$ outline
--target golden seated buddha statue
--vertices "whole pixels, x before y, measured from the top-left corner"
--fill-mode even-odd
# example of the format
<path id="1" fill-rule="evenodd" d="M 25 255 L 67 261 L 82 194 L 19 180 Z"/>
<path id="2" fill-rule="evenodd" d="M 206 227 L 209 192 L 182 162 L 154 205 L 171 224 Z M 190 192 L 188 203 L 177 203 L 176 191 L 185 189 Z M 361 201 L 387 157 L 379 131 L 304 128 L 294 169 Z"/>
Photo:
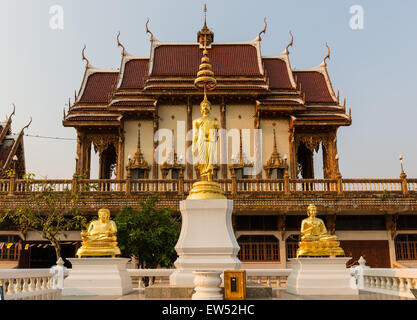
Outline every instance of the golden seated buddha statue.
<path id="1" fill-rule="evenodd" d="M 80 259 L 83 256 L 109 256 L 114 257 L 121 254 L 120 250 L 117 245 L 117 228 L 115 222 L 110 219 L 110 211 L 107 209 L 100 209 L 98 212 L 98 219 L 91 221 L 87 229 L 88 230 L 81 231 L 82 245 L 78 250 L 76 254 Z"/>
<path id="2" fill-rule="evenodd" d="M 337 236 L 331 235 L 328 234 L 324 221 L 316 217 L 317 209 L 314 204 L 310 204 L 307 209 L 308 218 L 303 220 L 301 226 L 301 235 L 299 243 L 299 247 L 296 254 L 297 258 L 300 256 L 337 256 L 344 255 L 344 251 L 340 246 Z"/>

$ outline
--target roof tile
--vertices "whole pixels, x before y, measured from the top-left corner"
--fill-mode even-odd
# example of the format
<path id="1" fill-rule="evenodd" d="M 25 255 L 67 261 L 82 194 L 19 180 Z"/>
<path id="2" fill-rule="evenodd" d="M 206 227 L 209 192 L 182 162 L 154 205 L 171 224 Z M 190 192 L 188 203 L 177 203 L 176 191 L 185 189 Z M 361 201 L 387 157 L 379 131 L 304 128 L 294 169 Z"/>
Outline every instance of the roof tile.
<path id="1" fill-rule="evenodd" d="M 107 103 L 118 76 L 118 72 L 97 72 L 90 75 L 87 80 L 83 94 L 79 101 L 79 102 L 84 103 Z"/>
<path id="2" fill-rule="evenodd" d="M 217 45 L 213 43 L 208 55 L 215 75 L 224 76 L 256 76 L 261 74 L 258 65 L 258 60 L 257 49 L 253 46 L 249 44 L 233 45 Z M 155 48 L 152 75 L 194 76 L 197 74 L 201 62 L 202 52 L 198 44 L 193 45 L 162 45 Z"/>
<path id="3" fill-rule="evenodd" d="M 301 82 L 301 89 L 305 94 L 307 103 L 333 103 L 334 101 L 330 93 L 324 76 L 321 72 L 315 71 L 296 71 L 292 72 L 296 75 L 298 85 Z"/>
<path id="4" fill-rule="evenodd" d="M 281 59 L 277 58 L 271 59 L 273 58 L 263 59 L 264 64 L 269 80 L 269 85 L 270 89 L 291 89 L 292 85 L 290 80 L 286 63 Z"/>
<path id="5" fill-rule="evenodd" d="M 125 65 L 122 83 L 121 82 L 120 89 L 139 88 L 144 88 L 144 81 L 146 74 L 147 76 L 149 60 L 147 59 L 132 59 L 134 60 L 127 61 Z"/>

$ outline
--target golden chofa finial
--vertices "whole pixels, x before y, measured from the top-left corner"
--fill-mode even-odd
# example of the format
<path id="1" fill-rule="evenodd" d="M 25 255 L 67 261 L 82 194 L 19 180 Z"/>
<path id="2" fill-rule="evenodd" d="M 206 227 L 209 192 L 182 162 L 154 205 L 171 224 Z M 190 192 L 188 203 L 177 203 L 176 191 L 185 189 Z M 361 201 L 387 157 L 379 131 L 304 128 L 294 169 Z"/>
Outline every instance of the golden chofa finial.
<path id="1" fill-rule="evenodd" d="M 291 39 L 289 43 L 287 45 L 284 52 L 286 54 L 290 53 L 289 52 L 288 48 L 293 46 L 293 35 L 291 31 L 289 31 L 289 32 Z"/>
<path id="2" fill-rule="evenodd" d="M 326 44 L 325 44 L 328 50 L 328 52 L 324 59 L 323 60 L 322 65 L 327 66 L 326 61 L 328 59 L 330 59 L 330 48 L 327 43 L 326 41 Z"/>
<path id="3" fill-rule="evenodd" d="M 15 116 L 15 111 L 16 107 L 14 103 L 12 103 L 13 107 L 13 110 L 9 117 L 9 120 L 14 114 Z"/>
<path id="4" fill-rule="evenodd" d="M 118 47 L 121 47 L 122 49 L 121 55 L 124 56 L 126 55 L 126 51 L 124 46 L 122 46 L 124 45 L 120 43 L 119 39 L 120 35 L 120 31 L 119 31 L 116 38 Z"/>
<path id="5" fill-rule="evenodd" d="M 82 61 L 83 59 L 86 63 L 85 68 L 88 68 L 90 64 L 89 65 L 89 61 L 85 56 L 85 52 L 86 46 L 85 44 L 82 50 Z"/>
<path id="6" fill-rule="evenodd" d="M 262 40 L 261 35 L 262 33 L 265 34 L 267 27 L 266 16 L 264 19 L 264 23 L 265 25 L 263 30 L 259 32 L 259 33 L 256 39 L 257 41 L 261 41 Z"/>
<path id="7" fill-rule="evenodd" d="M 148 25 L 150 20 L 148 16 L 147 20 L 145 28 L 146 26 L 146 33 L 149 33 L 150 35 L 150 39 L 149 39 L 151 42 L 154 41 L 154 37 L 152 32 L 149 30 Z"/>

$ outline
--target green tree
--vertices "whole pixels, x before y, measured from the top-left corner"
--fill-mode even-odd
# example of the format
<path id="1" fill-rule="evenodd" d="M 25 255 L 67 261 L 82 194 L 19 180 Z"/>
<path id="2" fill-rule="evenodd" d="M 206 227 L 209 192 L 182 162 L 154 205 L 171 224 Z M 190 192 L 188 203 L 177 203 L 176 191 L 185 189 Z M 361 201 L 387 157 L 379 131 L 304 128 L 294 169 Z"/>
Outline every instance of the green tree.
<path id="1" fill-rule="evenodd" d="M 142 266 L 146 263 L 146 268 L 156 268 L 158 264 L 162 267 L 170 267 L 175 260 L 177 256 L 176 252 L 174 248 L 177 242 L 181 227 L 180 218 L 172 209 L 155 209 L 158 200 L 157 196 L 151 196 L 145 201 L 140 203 L 142 209 L 138 211 L 129 206 L 123 208 L 121 212 L 114 219 L 117 225 L 118 231 L 117 235 L 120 248 L 123 256 L 128 257 L 132 255 L 136 256 Z"/>
<path id="2" fill-rule="evenodd" d="M 8 210 L 2 215 L 0 215 L 0 224 L 4 222 L 13 224 L 21 230 L 24 235 L 29 231 L 39 232 L 42 237 L 50 242 L 55 250 L 57 261 L 61 256 L 61 242 L 66 238 L 65 231 L 74 230 L 79 230 L 85 227 L 87 223 L 86 217 L 82 215 L 76 205 L 80 197 L 78 193 L 65 190 L 63 194 L 64 195 L 54 192 L 53 185 L 45 183 L 41 187 L 41 191 L 33 193 L 29 200 L 29 205 L 23 206 L 14 210 Z M 33 174 L 23 176 L 26 181 L 26 188 L 31 188 L 31 183 L 33 180 Z"/>

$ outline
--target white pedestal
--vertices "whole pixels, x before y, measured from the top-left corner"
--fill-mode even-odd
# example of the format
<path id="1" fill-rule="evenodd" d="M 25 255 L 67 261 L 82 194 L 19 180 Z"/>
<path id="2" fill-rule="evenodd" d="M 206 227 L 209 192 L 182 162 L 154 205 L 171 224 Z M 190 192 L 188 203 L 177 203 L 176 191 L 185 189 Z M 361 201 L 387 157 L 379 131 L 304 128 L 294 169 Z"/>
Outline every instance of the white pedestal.
<path id="1" fill-rule="evenodd" d="M 193 271 L 209 270 L 214 271 L 219 271 L 240 269 L 241 262 L 237 257 L 239 249 L 232 227 L 232 218 L 233 201 L 225 199 L 207 199 L 203 200 L 184 200 L 180 202 L 180 208 L 182 216 L 182 227 L 179 239 L 175 247 L 178 255 L 179 256 L 175 263 L 176 271 L 170 277 L 170 284 L 175 286 L 184 287 L 194 287 L 194 276 Z"/>
<path id="2" fill-rule="evenodd" d="M 220 276 L 222 272 L 216 271 L 194 271 L 195 279 L 194 277 L 195 292 L 192 296 L 192 300 L 223 300 L 223 295 L 221 291 L 220 285 L 222 281 Z"/>
<path id="3" fill-rule="evenodd" d="M 94 295 L 124 295 L 130 293 L 132 290 L 132 284 L 131 279 L 126 269 L 126 265 L 129 259 L 125 258 L 70 258 L 68 260 L 72 263 L 72 268 L 69 273 L 68 277 L 64 280 L 64 287 L 62 291 L 62 296 L 77 295 L 75 296 Z"/>
<path id="4" fill-rule="evenodd" d="M 287 284 L 286 291 L 292 294 L 301 295 L 358 295 L 358 289 L 351 288 L 351 278 L 349 269 L 346 266 L 346 262 L 352 258 L 346 257 L 330 257 L 328 258 L 302 258 L 290 259 L 293 269 L 287 280 Z"/>

